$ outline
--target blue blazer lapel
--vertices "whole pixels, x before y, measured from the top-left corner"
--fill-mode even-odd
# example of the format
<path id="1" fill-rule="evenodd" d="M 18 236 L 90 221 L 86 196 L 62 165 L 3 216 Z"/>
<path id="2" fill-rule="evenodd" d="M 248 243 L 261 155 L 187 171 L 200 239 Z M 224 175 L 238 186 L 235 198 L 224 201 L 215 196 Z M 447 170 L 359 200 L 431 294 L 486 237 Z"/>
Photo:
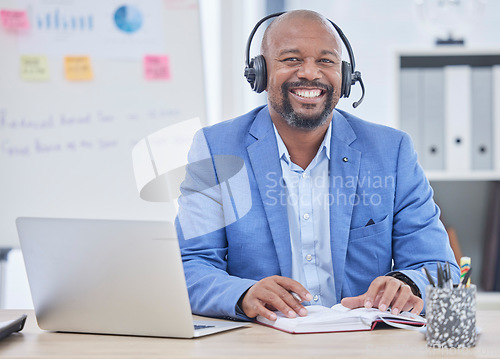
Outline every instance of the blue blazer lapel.
<path id="1" fill-rule="evenodd" d="M 285 198 L 285 190 L 282 184 L 282 172 L 278 152 L 277 143 L 268 109 L 265 106 L 258 114 L 249 132 L 252 137 L 254 142 L 247 147 L 249 158 L 263 203 L 264 209 L 270 228 L 277 255 L 282 276 L 291 277 L 291 256 L 292 258 L 286 201 L 281 200 Z"/>
<path id="2" fill-rule="evenodd" d="M 332 204 L 330 208 L 330 236 L 336 293 L 337 301 L 340 301 L 341 297 L 345 266 L 345 262 L 350 229 L 351 216 L 354 206 L 361 159 L 361 152 L 351 147 L 351 143 L 356 140 L 356 135 L 347 121 L 339 112 L 335 111 L 332 121 L 331 153 L 330 164 L 330 195 L 332 199 Z"/>

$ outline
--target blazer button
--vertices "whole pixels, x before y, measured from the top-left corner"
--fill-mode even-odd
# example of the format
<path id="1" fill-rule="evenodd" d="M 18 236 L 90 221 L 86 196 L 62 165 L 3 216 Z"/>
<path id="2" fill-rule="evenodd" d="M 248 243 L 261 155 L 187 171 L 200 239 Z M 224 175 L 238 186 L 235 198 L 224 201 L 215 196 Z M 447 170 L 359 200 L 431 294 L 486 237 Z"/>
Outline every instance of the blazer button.
<path id="1" fill-rule="evenodd" d="M 343 162 L 348 162 L 348 158 L 347 157 L 343 157 L 342 161 L 343 159 Z"/>

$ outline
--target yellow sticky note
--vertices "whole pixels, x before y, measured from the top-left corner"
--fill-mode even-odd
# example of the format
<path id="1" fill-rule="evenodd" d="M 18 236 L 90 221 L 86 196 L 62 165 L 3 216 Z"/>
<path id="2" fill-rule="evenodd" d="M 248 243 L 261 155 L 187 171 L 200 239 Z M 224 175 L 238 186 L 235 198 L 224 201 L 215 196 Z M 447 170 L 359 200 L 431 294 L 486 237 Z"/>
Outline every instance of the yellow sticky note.
<path id="1" fill-rule="evenodd" d="M 45 81 L 49 80 L 49 69 L 48 64 L 47 57 L 43 55 L 23 55 L 20 59 L 20 75 L 23 80 L 28 81 Z"/>
<path id="2" fill-rule="evenodd" d="M 90 58 L 89 56 L 66 56 L 64 59 L 64 64 L 65 76 L 67 80 L 72 81 L 87 81 L 93 79 L 93 73 Z"/>

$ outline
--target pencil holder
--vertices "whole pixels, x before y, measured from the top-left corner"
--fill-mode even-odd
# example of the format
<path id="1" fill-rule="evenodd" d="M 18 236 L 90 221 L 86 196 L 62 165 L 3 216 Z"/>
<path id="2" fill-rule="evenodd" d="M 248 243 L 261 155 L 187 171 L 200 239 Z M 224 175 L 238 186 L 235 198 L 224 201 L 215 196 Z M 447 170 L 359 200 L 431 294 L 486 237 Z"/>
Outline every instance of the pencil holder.
<path id="1" fill-rule="evenodd" d="M 426 291 L 426 308 L 427 330 L 426 335 L 427 341 L 427 345 L 431 347 L 448 348 L 461 348 L 474 347 L 476 343 L 476 288 L 474 284 L 467 288 L 442 288 L 431 286 L 427 286 Z"/>

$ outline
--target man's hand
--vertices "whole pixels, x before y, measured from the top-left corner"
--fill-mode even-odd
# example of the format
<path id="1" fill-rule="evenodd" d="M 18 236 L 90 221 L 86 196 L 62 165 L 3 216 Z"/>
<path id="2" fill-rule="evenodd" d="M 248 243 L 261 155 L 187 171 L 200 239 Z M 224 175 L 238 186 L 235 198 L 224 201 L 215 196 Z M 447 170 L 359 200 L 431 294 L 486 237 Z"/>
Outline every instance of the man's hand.
<path id="1" fill-rule="evenodd" d="M 342 299 L 341 304 L 344 306 L 352 309 L 362 307 L 368 308 L 377 307 L 384 312 L 391 305 L 391 312 L 396 315 L 403 311 L 411 311 L 413 313 L 418 314 L 422 311 L 424 304 L 423 300 L 417 296 L 413 295 L 410 286 L 395 278 L 387 276 L 380 276 L 373 280 L 366 293 L 356 297 L 348 297 Z"/>
<path id="2" fill-rule="evenodd" d="M 307 311 L 301 303 L 303 301 L 308 301 L 312 300 L 312 295 L 298 282 L 290 278 L 278 276 L 274 276 L 264 278 L 252 286 L 247 292 L 243 298 L 241 308 L 248 317 L 253 318 L 259 315 L 263 316 L 273 321 L 277 318 L 275 313 L 271 310 L 279 310 L 286 316 L 290 318 L 307 315 Z M 291 293 L 297 293 L 301 300 L 297 300 Z"/>

